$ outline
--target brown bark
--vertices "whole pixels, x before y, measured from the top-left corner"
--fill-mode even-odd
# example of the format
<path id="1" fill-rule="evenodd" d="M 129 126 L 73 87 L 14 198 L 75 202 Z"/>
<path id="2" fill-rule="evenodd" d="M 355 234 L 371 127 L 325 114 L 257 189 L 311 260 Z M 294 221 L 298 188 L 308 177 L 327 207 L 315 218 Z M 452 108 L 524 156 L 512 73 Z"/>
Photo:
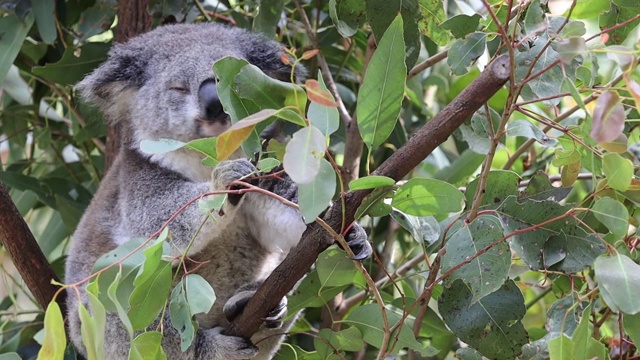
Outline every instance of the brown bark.
<path id="1" fill-rule="evenodd" d="M 377 168 L 372 174 L 391 177 L 397 181 L 403 178 L 439 145 L 445 141 L 451 134 L 505 84 L 509 78 L 509 60 L 506 55 L 497 59 L 447 106 L 422 128 L 402 147 Z M 317 223 L 312 223 L 305 232 L 299 244 L 264 282 L 239 316 L 234 320 L 229 329 L 229 334 L 249 338 L 258 330 L 267 315 L 307 272 L 319 254 L 334 242 Z M 346 194 L 345 209 L 340 209 L 340 203 L 325 216 L 324 220 L 336 231 L 340 231 L 343 210 L 347 223 L 353 222 L 355 212 L 368 192 L 364 191 L 351 191 Z"/>
<path id="2" fill-rule="evenodd" d="M 45 309 L 60 287 L 52 284 L 52 280 L 60 282 L 32 234 L 28 226 L 14 204 L 6 188 L 0 182 L 0 241 L 10 255 L 16 268 L 27 286 L 43 309 Z M 66 292 L 61 292 L 56 300 L 65 314 L 65 304 Z"/>
<path id="3" fill-rule="evenodd" d="M 121 43 L 125 42 L 131 38 L 148 31 L 151 29 L 151 17 L 148 11 L 149 0 L 121 0 L 118 4 L 117 17 L 118 15 L 118 23 L 115 30 L 115 41 Z M 121 143 L 121 125 L 118 123 L 114 124 L 109 124 L 107 128 L 107 136 L 105 154 L 105 172 L 110 168 L 118 154 Z"/>

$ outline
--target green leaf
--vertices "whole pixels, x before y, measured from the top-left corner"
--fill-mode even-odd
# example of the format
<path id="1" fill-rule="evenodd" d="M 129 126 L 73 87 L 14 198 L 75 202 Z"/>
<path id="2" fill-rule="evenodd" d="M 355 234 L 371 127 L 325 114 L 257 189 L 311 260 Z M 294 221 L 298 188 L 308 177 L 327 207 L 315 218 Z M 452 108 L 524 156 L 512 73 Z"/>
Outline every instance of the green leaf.
<path id="1" fill-rule="evenodd" d="M 604 197 L 598 200 L 597 200 L 592 209 L 594 216 L 610 230 L 615 235 L 621 238 L 625 236 L 629 229 L 629 215 L 628 211 L 623 204 L 618 201 L 608 197 Z"/>
<path id="2" fill-rule="evenodd" d="M 133 327 L 125 309 L 128 305 L 128 303 L 122 303 L 118 298 L 116 291 L 120 285 L 120 281 L 122 272 L 118 272 L 113 282 L 109 286 L 107 290 L 107 294 L 109 298 L 112 302 L 116 309 L 116 311 L 123 325 L 128 332 L 130 337 L 134 336 L 133 335 Z"/>
<path id="3" fill-rule="evenodd" d="M 631 339 L 634 344 L 640 344 L 640 313 L 633 315 L 625 314 L 623 318 L 624 324 L 624 329 L 626 333 Z"/>
<path id="4" fill-rule="evenodd" d="M 406 214 L 394 208 L 391 215 L 395 221 L 408 231 L 417 242 L 429 245 L 433 244 L 440 239 L 441 230 L 437 220 L 433 216 L 421 217 Z"/>
<path id="5" fill-rule="evenodd" d="M 66 337 L 63 319 L 59 305 L 55 301 L 51 301 L 47 307 L 44 319 L 44 338 L 41 349 L 38 353 L 38 359 L 47 360 L 63 360 L 66 346 Z"/>
<path id="6" fill-rule="evenodd" d="M 592 118 L 592 128 L 590 134 L 593 139 L 597 142 L 610 142 L 614 140 L 621 134 L 624 129 L 625 114 L 620 97 L 616 92 L 604 91 L 597 99 Z"/>
<path id="7" fill-rule="evenodd" d="M 616 253 L 612 256 L 601 255 L 595 260 L 594 267 L 597 283 L 607 291 L 602 293 L 607 303 L 614 312 L 621 312 L 632 315 L 640 313 L 640 281 L 640 266 L 624 254 Z"/>
<path id="8" fill-rule="evenodd" d="M 179 332 L 181 340 L 181 351 L 185 351 L 193 342 L 198 325 L 192 318 L 193 314 L 191 313 L 189 303 L 188 305 L 185 289 L 185 279 L 183 278 L 175 287 L 171 293 L 170 308 L 170 316 L 171 322 L 175 329 Z"/>
<path id="9" fill-rule="evenodd" d="M 218 81 L 217 80 L 218 95 L 225 111 L 230 117 L 232 125 L 241 119 L 246 117 L 259 111 L 260 109 L 255 102 L 240 96 L 236 88 L 236 77 L 244 67 L 249 65 L 248 61 L 229 57 L 225 57 L 215 62 L 213 69 Z"/>
<path id="10" fill-rule="evenodd" d="M 494 170 L 489 173 L 484 194 L 482 199 L 481 206 L 496 206 L 502 203 L 509 195 L 517 195 L 519 191 L 518 186 L 521 178 L 515 172 L 499 170 Z M 468 208 L 470 207 L 473 201 L 480 179 L 479 177 L 469 183 L 465 192 L 465 196 Z"/>
<path id="11" fill-rule="evenodd" d="M 367 304 L 355 308 L 347 317 L 343 322 L 356 328 L 360 331 L 365 342 L 377 348 L 381 348 L 384 334 L 384 328 L 382 314 L 379 305 L 375 304 Z M 430 356 L 434 355 L 432 352 L 433 348 L 423 348 L 421 344 L 416 340 L 413 333 L 407 324 L 403 323 L 395 334 L 394 342 L 388 346 L 394 345 L 390 352 L 397 353 L 403 348 L 408 348 L 417 351 L 424 356 Z M 385 309 L 390 327 L 396 324 L 401 320 L 401 315 Z"/>
<path id="12" fill-rule="evenodd" d="M 281 18 L 282 12 L 285 4 L 285 0 L 274 0 L 276 1 L 261 2 L 258 8 L 258 14 L 254 17 L 253 26 L 253 32 L 260 32 L 271 38 L 276 34 L 276 28 Z"/>
<path id="13" fill-rule="evenodd" d="M 99 258 L 92 269 L 92 274 L 116 263 L 120 264 L 114 266 L 100 274 L 97 280 L 99 288 L 98 296 L 100 300 L 104 305 L 106 309 L 113 312 L 117 311 L 116 304 L 113 303 L 108 291 L 112 285 L 117 286 L 121 278 L 123 281 L 118 296 L 120 302 L 127 304 L 130 295 L 129 291 L 133 291 L 133 282 L 139 270 L 140 266 L 144 263 L 145 259 L 143 251 L 145 247 L 140 247 L 146 239 L 136 238 L 128 241 L 117 248 Z M 139 250 L 134 250 L 140 246 Z"/>
<path id="14" fill-rule="evenodd" d="M 521 320 L 525 314 L 524 297 L 518 288 L 512 280 L 509 280 L 495 292 L 475 302 L 472 301 L 473 295 L 463 281 L 455 281 L 450 288 L 445 288 L 438 300 L 439 310 L 445 322 L 458 338 L 477 350 L 488 358 L 505 359 L 515 359 L 521 352 L 522 346 L 527 343 L 528 337 Z"/>
<path id="15" fill-rule="evenodd" d="M 288 309 L 289 313 L 296 313 L 304 308 L 321 307 L 326 306 L 327 302 L 329 301 L 348 287 L 348 285 L 334 286 L 324 286 L 320 281 L 317 270 L 313 270 L 306 276 L 288 299 Z M 341 256 L 345 256 L 343 252 Z"/>
<path id="16" fill-rule="evenodd" d="M 335 287 L 345 285 L 350 285 L 354 283 L 354 277 L 358 274 L 352 260 L 345 256 L 345 252 L 335 247 L 331 247 L 320 254 L 316 263 L 316 267 L 319 280 L 323 287 Z"/>
<path id="17" fill-rule="evenodd" d="M 339 128 L 339 114 L 337 108 L 324 106 L 316 102 L 310 102 L 307 113 L 307 116 L 311 124 L 318 128 L 323 133 L 326 138 L 333 133 Z M 322 72 L 318 72 L 318 82 L 322 90 L 328 91 L 322 76 Z M 333 95 L 329 93 L 330 96 L 333 101 Z M 360 0 L 354 0 L 359 3 L 360 3 Z"/>
<path id="18" fill-rule="evenodd" d="M 249 64 L 246 60 L 242 60 L 231 57 L 224 57 L 214 63 L 213 68 L 217 81 L 218 96 L 223 106 L 224 111 L 229 115 L 232 124 L 257 112 L 262 109 L 251 99 L 241 97 L 236 87 L 236 78 L 244 67 L 249 66 Z M 253 131 L 248 140 L 243 145 L 244 152 L 250 155 L 261 150 L 260 140 L 257 131 Z"/>
<path id="19" fill-rule="evenodd" d="M 293 134 L 291 140 L 287 143 L 283 163 L 284 169 L 294 182 L 301 184 L 308 184 L 312 182 L 320 170 L 320 165 L 326 149 L 326 139 L 322 133 L 314 126 L 309 126 L 299 130 Z"/>
<path id="20" fill-rule="evenodd" d="M 188 302 L 189 310 L 192 315 L 203 313 L 208 313 L 216 299 L 214 290 L 208 282 L 201 276 L 197 274 L 188 274 L 183 280 L 185 284 L 186 301 Z"/>
<path id="21" fill-rule="evenodd" d="M 32 26 L 34 21 L 34 16 L 32 12 L 29 12 L 23 21 L 14 14 L 7 14 L 0 18 L 0 84 L 3 84 L 5 77 L 18 54 L 28 33 Z"/>
<path id="22" fill-rule="evenodd" d="M 363 349 L 364 345 L 362 335 L 358 329 L 354 327 L 349 327 L 349 328 L 341 331 L 335 332 L 329 329 L 321 329 L 318 334 L 318 337 L 314 339 L 315 348 L 319 355 L 324 359 L 331 359 L 336 356 L 334 352 L 357 351 Z"/>
<path id="23" fill-rule="evenodd" d="M 147 278 L 137 284 L 134 280 L 135 287 L 129 299 L 130 307 L 127 313 L 134 331 L 142 330 L 152 324 L 166 304 L 172 285 L 172 267 L 170 262 L 162 261 L 155 267 L 155 270 Z"/>
<path id="24" fill-rule="evenodd" d="M 280 161 L 274 158 L 263 158 L 258 161 L 257 165 L 257 169 L 261 172 L 268 173 L 272 171 L 273 169 L 281 164 Z"/>
<path id="25" fill-rule="evenodd" d="M 507 128 L 507 135 L 516 137 L 519 136 L 535 140 L 542 145 L 548 147 L 553 147 L 557 145 L 557 140 L 549 138 L 545 133 L 536 126 L 527 120 L 519 119 L 509 124 Z"/>
<path id="26" fill-rule="evenodd" d="M 249 64 L 241 68 L 235 79 L 237 94 L 244 99 L 251 99 L 261 109 L 279 109 L 286 106 L 292 106 L 303 112 L 305 108 L 307 100 L 306 94 L 300 85 L 290 83 L 274 79 L 266 75 L 256 66 Z"/>
<path id="27" fill-rule="evenodd" d="M 487 34 L 480 32 L 476 32 L 466 36 L 466 38 L 457 40 L 451 47 L 447 59 L 447 63 L 450 67 L 454 75 L 463 75 L 467 73 L 472 63 L 484 53 L 486 45 L 486 40 Z"/>
<path id="28" fill-rule="evenodd" d="M 66 49 L 62 57 L 58 62 L 47 64 L 43 66 L 36 66 L 32 69 L 34 74 L 45 78 L 59 84 L 70 85 L 77 83 L 86 75 L 107 59 L 107 52 L 111 45 L 106 43 L 92 42 L 84 45 L 80 48 L 70 47 Z"/>
<path id="29" fill-rule="evenodd" d="M 462 14 L 451 17 L 441 24 L 442 29 L 450 30 L 455 38 L 462 38 L 478 29 L 480 19 L 482 19 L 481 14 L 475 14 L 471 16 Z"/>
<path id="30" fill-rule="evenodd" d="M 89 299 L 91 310 L 91 316 L 83 304 L 79 303 L 79 312 L 81 323 L 81 331 L 83 343 L 88 355 L 88 359 L 98 360 L 105 359 L 104 345 L 106 322 L 106 312 L 103 304 L 99 301 L 97 296 L 98 290 L 98 283 L 94 280 L 87 285 L 86 292 Z"/>
<path id="31" fill-rule="evenodd" d="M 549 346 L 550 360 L 575 359 L 574 354 L 574 344 L 572 340 L 567 337 L 562 333 L 560 336 L 549 341 L 548 348 Z"/>
<path id="32" fill-rule="evenodd" d="M 566 222 L 566 226 L 559 234 L 551 236 L 544 245 L 544 263 L 546 268 L 553 271 L 559 271 L 571 274 L 580 272 L 586 267 L 591 265 L 595 259 L 605 251 L 604 245 L 601 239 L 595 234 L 586 232 L 582 227 L 574 227 L 574 222 Z"/>
<path id="33" fill-rule="evenodd" d="M 461 211 L 464 204 L 464 195 L 454 186 L 445 182 L 438 180 L 422 178 L 413 178 L 408 181 L 398 189 L 392 201 L 391 205 L 401 211 L 411 215 L 420 216 L 427 216 Z"/>
<path id="34" fill-rule="evenodd" d="M 365 12 L 365 2 L 358 0 L 329 0 L 329 10 L 331 18 L 339 33 L 345 38 L 355 35 L 362 20 Z"/>
<path id="35" fill-rule="evenodd" d="M 552 200 L 537 200 L 527 199 L 517 200 L 515 196 L 509 196 L 498 208 L 499 217 L 505 230 L 505 235 L 510 235 L 508 240 L 511 247 L 532 270 L 538 270 L 548 268 L 571 273 L 580 271 L 593 262 L 595 258 L 604 252 L 604 246 L 597 236 L 582 229 L 574 219 L 565 218 L 560 221 L 549 222 L 542 226 L 532 227 L 535 224 L 541 224 L 551 219 L 563 216 L 571 207 Z M 531 231 L 515 233 L 528 227 L 531 227 Z"/>
<path id="36" fill-rule="evenodd" d="M 43 41 L 47 44 L 53 44 L 57 37 L 55 9 L 55 0 L 39 0 L 32 3 L 34 14 L 35 12 L 35 21 L 38 28 L 38 31 Z"/>
<path id="37" fill-rule="evenodd" d="M 395 180 L 391 178 L 384 176 L 380 176 L 370 175 L 354 180 L 349 183 L 349 189 L 353 191 L 353 190 L 357 190 L 372 189 L 391 186 L 395 185 Z"/>
<path id="38" fill-rule="evenodd" d="M 402 104 L 407 70 L 404 64 L 404 46 L 402 24 L 402 18 L 398 15 L 387 29 L 370 61 L 358 94 L 357 111 L 357 122 L 359 130 L 365 144 L 371 151 L 382 144 L 387 139 L 394 129 Z"/>
<path id="39" fill-rule="evenodd" d="M 631 183 L 633 176 L 633 165 L 630 160 L 624 158 L 618 154 L 612 153 L 607 153 L 603 155 L 603 165 L 602 170 L 606 176 L 607 184 L 612 188 L 619 191 L 627 191 Z"/>
<path id="40" fill-rule="evenodd" d="M 574 343 L 573 352 L 573 358 L 578 359 L 585 359 L 589 358 L 587 355 L 588 343 L 592 336 L 589 326 L 590 325 L 589 318 L 591 313 L 592 307 L 590 303 L 582 313 L 579 323 L 574 332 L 571 339 Z M 564 343 L 560 345 L 565 346 Z M 551 343 L 549 346 L 551 347 Z"/>
<path id="41" fill-rule="evenodd" d="M 511 263 L 511 253 L 506 241 L 496 245 L 483 254 L 478 256 L 471 262 L 454 271 L 450 276 L 445 279 L 445 284 L 452 284 L 455 280 L 460 279 L 468 285 L 472 295 L 471 304 L 472 304 L 499 289 L 507 279 Z M 450 234 L 445 246 L 446 252 L 442 259 L 442 271 L 445 272 L 450 270 L 496 241 L 503 237 L 503 229 L 501 223 L 495 216 L 487 215 L 478 216 L 471 224 L 463 224 Z"/>
<path id="42" fill-rule="evenodd" d="M 167 358 L 161 345 L 163 335 L 159 332 L 151 331 L 142 333 L 136 337 L 134 339 L 131 344 L 131 348 L 129 354 L 129 360 L 166 360 Z"/>
<path id="43" fill-rule="evenodd" d="M 337 184 L 336 181 L 336 174 L 331 164 L 323 157 L 320 161 L 320 165 L 318 173 L 310 183 L 298 185 L 298 202 L 300 209 L 306 223 L 314 222 L 317 217 L 329 206 L 332 198 L 335 193 Z"/>
<path id="44" fill-rule="evenodd" d="M 445 9 L 442 1 L 436 0 L 418 0 L 419 9 L 422 16 L 419 24 L 420 28 L 420 32 L 426 35 L 438 45 L 443 46 L 448 42 L 450 38 L 445 29 L 440 26 L 446 19 Z"/>

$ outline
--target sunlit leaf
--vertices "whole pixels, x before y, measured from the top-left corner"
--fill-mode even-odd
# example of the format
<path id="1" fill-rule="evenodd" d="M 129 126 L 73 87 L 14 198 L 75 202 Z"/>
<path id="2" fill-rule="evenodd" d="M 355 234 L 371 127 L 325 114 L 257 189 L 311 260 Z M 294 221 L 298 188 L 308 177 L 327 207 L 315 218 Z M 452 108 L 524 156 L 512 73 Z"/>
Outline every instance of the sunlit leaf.
<path id="1" fill-rule="evenodd" d="M 354 190 L 373 189 L 375 188 L 391 186 L 395 185 L 395 180 L 391 178 L 384 176 L 377 176 L 372 175 L 364 177 L 351 181 L 349 184 L 349 189 Z"/>
<path id="2" fill-rule="evenodd" d="M 59 306 L 57 302 L 51 301 L 47 307 L 44 319 L 44 341 L 38 355 L 38 360 L 63 360 L 66 346 L 66 337 L 64 324 L 62 314 Z"/>
<path id="3" fill-rule="evenodd" d="M 398 16 L 387 29 L 370 61 L 358 94 L 357 113 L 357 122 L 360 133 L 366 146 L 371 150 L 381 145 L 389 136 L 394 128 L 401 108 L 407 71 L 404 65 L 404 46 L 402 24 L 402 18 Z"/>
<path id="4" fill-rule="evenodd" d="M 284 169 L 294 182 L 301 184 L 307 184 L 313 181 L 320 170 L 320 164 L 326 148 L 326 139 L 322 133 L 314 126 L 309 126 L 299 130 L 293 134 L 292 139 L 287 143 L 283 161 Z"/>
<path id="5" fill-rule="evenodd" d="M 461 211 L 464 204 L 464 196 L 457 188 L 450 184 L 438 180 L 423 178 L 413 178 L 408 181 L 398 189 L 392 201 L 392 206 L 408 214 L 419 216 L 425 216 L 450 213 Z"/>
<path id="6" fill-rule="evenodd" d="M 613 189 L 621 191 L 628 191 L 633 175 L 633 165 L 630 160 L 626 159 L 619 155 L 614 153 L 605 153 L 603 157 L 602 169 L 607 178 L 607 184 Z"/>
<path id="7" fill-rule="evenodd" d="M 317 174 L 310 183 L 302 184 L 298 184 L 298 203 L 302 214 L 306 223 L 311 223 L 329 206 L 334 194 L 336 190 L 336 174 L 330 163 L 325 159 L 320 159 L 320 166 Z"/>
<path id="8" fill-rule="evenodd" d="M 142 333 L 134 338 L 131 344 L 131 348 L 129 354 L 129 360 L 164 360 L 168 359 L 161 346 L 162 338 L 162 333 L 154 331 Z"/>

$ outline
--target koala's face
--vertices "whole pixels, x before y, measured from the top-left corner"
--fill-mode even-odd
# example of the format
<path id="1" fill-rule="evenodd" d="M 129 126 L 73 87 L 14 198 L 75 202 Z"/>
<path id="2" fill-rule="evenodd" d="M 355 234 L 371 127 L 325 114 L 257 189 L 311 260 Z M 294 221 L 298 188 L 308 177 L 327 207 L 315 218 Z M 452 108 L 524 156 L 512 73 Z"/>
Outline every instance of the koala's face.
<path id="1" fill-rule="evenodd" d="M 78 87 L 84 97 L 101 108 L 110 122 L 124 121 L 128 126 L 130 147 L 137 148 L 141 140 L 155 140 L 166 138 L 187 141 L 199 138 L 218 135 L 230 126 L 229 120 L 220 103 L 212 67 L 218 59 L 228 56 L 244 59 L 260 68 L 269 75 L 282 79 L 289 79 L 291 68 L 280 61 L 281 45 L 260 35 L 212 23 L 176 25 L 161 27 L 113 48 L 107 61 L 81 82 Z M 297 76 L 301 78 L 303 69 L 296 67 Z"/>
<path id="2" fill-rule="evenodd" d="M 194 54 L 190 51 L 175 55 L 169 62 L 156 65 L 161 69 L 159 73 L 149 79 L 135 94 L 132 100 L 131 115 L 136 140 L 168 138 L 187 142 L 198 138 L 216 136 L 220 134 L 230 126 L 229 117 L 224 111 L 218 96 L 217 86 L 212 69 L 214 62 L 220 57 L 220 53 L 216 54 Z"/>

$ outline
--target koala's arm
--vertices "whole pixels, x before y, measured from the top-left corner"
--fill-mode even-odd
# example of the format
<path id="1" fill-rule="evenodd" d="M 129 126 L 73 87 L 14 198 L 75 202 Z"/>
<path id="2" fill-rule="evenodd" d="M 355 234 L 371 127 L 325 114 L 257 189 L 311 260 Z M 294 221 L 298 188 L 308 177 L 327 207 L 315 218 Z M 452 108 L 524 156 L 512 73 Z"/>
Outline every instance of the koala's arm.
<path id="1" fill-rule="evenodd" d="M 119 246 L 133 237 L 147 237 L 161 229 L 162 225 L 177 214 L 168 225 L 170 232 L 170 240 L 173 246 L 172 255 L 179 255 L 189 249 L 189 255 L 196 254 L 220 236 L 233 236 L 233 225 L 237 226 L 239 221 L 233 208 L 225 208 L 224 217 L 215 213 L 203 214 L 196 203 L 186 206 L 191 201 L 213 190 L 225 190 L 231 181 L 236 180 L 247 173 L 242 174 L 232 171 L 221 172 L 214 169 L 211 182 L 195 182 L 184 177 L 177 173 L 152 163 L 133 151 L 122 149 L 131 152 L 129 160 L 119 172 L 119 176 L 114 179 L 119 189 L 115 217 L 113 223 L 113 238 Z"/>

